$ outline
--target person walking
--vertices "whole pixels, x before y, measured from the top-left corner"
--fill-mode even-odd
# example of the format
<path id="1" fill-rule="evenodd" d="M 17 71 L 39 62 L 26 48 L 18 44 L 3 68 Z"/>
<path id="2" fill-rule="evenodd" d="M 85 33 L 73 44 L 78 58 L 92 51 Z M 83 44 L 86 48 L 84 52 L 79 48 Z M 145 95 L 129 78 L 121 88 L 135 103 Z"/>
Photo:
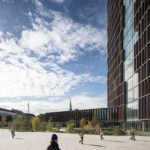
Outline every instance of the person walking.
<path id="1" fill-rule="evenodd" d="M 133 128 L 130 133 L 131 137 L 130 139 L 135 141 L 135 133 Z"/>
<path id="2" fill-rule="evenodd" d="M 49 146 L 48 145 L 47 150 L 61 150 L 59 149 L 58 140 L 58 136 L 56 134 L 52 134 L 51 138 L 51 142 Z"/>
<path id="3" fill-rule="evenodd" d="M 80 134 L 81 141 L 80 139 L 79 143 L 83 144 L 84 134 L 82 131 Z"/>
<path id="4" fill-rule="evenodd" d="M 100 129 L 100 136 L 101 140 L 104 140 L 103 135 L 103 131 L 104 130 Z"/>
<path id="5" fill-rule="evenodd" d="M 13 140 L 15 136 L 15 132 L 14 129 L 11 129 L 11 133 Z"/>

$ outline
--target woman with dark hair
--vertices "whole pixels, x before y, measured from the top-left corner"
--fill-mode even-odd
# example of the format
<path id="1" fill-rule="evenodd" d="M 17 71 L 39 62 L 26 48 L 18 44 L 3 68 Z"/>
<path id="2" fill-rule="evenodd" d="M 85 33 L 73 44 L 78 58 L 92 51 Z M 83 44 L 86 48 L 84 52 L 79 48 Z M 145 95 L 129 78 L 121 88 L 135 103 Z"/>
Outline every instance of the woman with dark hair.
<path id="1" fill-rule="evenodd" d="M 59 149 L 58 140 L 58 136 L 55 134 L 53 134 L 51 138 L 51 142 L 47 149 L 48 150 L 61 150 Z"/>

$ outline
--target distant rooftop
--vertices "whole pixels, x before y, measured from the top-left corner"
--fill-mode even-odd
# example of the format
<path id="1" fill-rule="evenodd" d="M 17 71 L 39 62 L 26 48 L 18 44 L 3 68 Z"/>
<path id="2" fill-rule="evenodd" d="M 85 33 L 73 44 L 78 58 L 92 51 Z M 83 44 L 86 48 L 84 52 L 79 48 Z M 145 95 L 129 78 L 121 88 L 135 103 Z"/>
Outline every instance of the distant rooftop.
<path id="1" fill-rule="evenodd" d="M 23 114 L 23 111 L 15 109 L 12 109 L 11 111 L 16 113 L 19 114 Z"/>

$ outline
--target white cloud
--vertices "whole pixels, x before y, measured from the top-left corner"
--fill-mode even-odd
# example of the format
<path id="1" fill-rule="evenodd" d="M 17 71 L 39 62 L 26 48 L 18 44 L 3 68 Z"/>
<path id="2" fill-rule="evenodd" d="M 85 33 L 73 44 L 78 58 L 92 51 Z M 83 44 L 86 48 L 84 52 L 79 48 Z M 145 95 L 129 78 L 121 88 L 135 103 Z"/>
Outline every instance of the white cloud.
<path id="1" fill-rule="evenodd" d="M 34 51 L 41 49 L 42 49 L 45 44 L 48 44 L 49 40 L 50 37 L 48 36 L 46 32 L 42 31 L 32 31 L 24 30 L 22 33 L 22 37 L 21 41 L 20 45 L 21 43 L 22 48 L 30 49 L 31 50 L 36 50 Z"/>
<path id="2" fill-rule="evenodd" d="M 2 38 L 0 44 L 0 52 L 1 56 L 0 67 L 0 97 L 7 97 L 28 96 L 62 96 L 67 92 L 74 86 L 81 82 L 95 82 L 104 83 L 106 82 L 106 78 L 102 76 L 98 76 L 94 77 L 89 74 L 83 74 L 77 75 L 72 72 L 65 70 L 61 68 L 57 64 L 52 61 L 48 61 L 47 63 L 43 62 L 40 62 L 38 57 L 32 57 L 28 56 L 29 54 L 26 49 L 24 49 L 17 44 L 17 40 L 13 39 L 6 39 Z M 51 69 L 49 71 L 44 68 L 46 66 Z"/>
<path id="3" fill-rule="evenodd" d="M 90 25 L 86 25 L 74 22 L 71 18 L 65 16 L 58 12 L 49 10 L 45 8 L 44 7 L 40 1 L 36 0 L 35 4 L 37 8 L 37 13 L 35 18 L 30 15 L 29 16 L 32 22 L 33 30 L 25 30 L 22 34 L 22 38 L 20 41 L 23 45 L 24 47 L 26 44 L 27 48 L 29 48 L 33 49 L 35 44 L 38 43 L 36 48 L 35 50 L 37 54 L 39 51 L 46 51 L 45 55 L 47 55 L 47 53 L 58 53 L 57 57 L 55 57 L 52 59 L 56 61 L 59 63 L 63 63 L 67 62 L 71 60 L 77 59 L 79 55 L 81 55 L 80 49 L 82 49 L 85 53 L 88 52 L 97 50 L 98 51 L 102 54 L 106 53 L 107 38 L 105 29 L 101 29 L 95 28 L 94 27 Z M 44 39 L 40 41 L 36 35 L 40 36 Z M 31 39 L 32 43 L 31 41 L 27 39 Z M 43 16 L 44 18 L 40 17 Z M 46 21 L 49 20 L 51 21 Z M 42 50 L 41 49 L 42 46 Z"/>
<path id="4" fill-rule="evenodd" d="M 102 54 L 102 53 L 106 53 L 106 31 L 97 29 L 89 25 L 83 25 L 78 23 L 74 23 L 71 19 L 61 16 L 61 14 L 54 12 L 53 11 L 54 18 L 52 22 L 48 22 L 42 19 L 37 17 L 32 23 L 33 26 L 33 30 L 24 30 L 22 33 L 22 37 L 20 40 L 20 45 L 24 48 L 29 49 L 35 52 L 39 57 L 44 55 L 42 54 L 44 53 L 46 57 L 48 53 L 50 55 L 49 57 L 55 53 L 57 53 L 57 57 L 53 57 L 53 60 L 58 62 L 59 63 L 64 63 L 74 59 L 78 58 L 81 53 L 80 54 L 80 50 L 81 48 L 84 52 L 97 50 L 98 51 Z"/>
<path id="5" fill-rule="evenodd" d="M 14 3 L 14 0 L 2 0 L 2 2 L 10 3 Z"/>
<path id="6" fill-rule="evenodd" d="M 62 3 L 66 0 L 50 0 L 51 2 Z"/>
<path id="7" fill-rule="evenodd" d="M 30 101 L 29 99 L 30 109 L 30 113 L 33 113 L 37 115 L 37 114 L 42 113 L 58 111 L 65 111 L 69 110 L 69 99 L 62 99 L 59 101 L 58 102 L 51 100 L 46 101 L 41 99 L 42 100 L 36 101 Z M 87 96 L 83 94 L 84 95 L 76 95 L 71 98 L 73 109 L 85 109 L 98 108 L 102 108 L 106 107 L 106 97 L 104 96 L 97 97 L 95 98 Z M 27 112 L 27 101 L 12 101 L 14 102 L 8 101 L 2 101 L 4 102 L 0 102 L 0 105 L 4 107 L 5 108 L 10 109 L 14 108 L 15 109 L 19 109 L 25 111 L 23 112 Z"/>
<path id="8" fill-rule="evenodd" d="M 95 97 L 91 97 L 86 95 L 86 93 L 81 95 L 76 95 L 72 97 L 71 98 L 73 109 L 85 109 L 98 108 L 102 108 L 107 107 L 106 102 L 107 99 L 106 94 Z M 69 103 L 68 100 L 67 103 Z M 68 106 L 69 108 L 69 105 Z"/>
<path id="9" fill-rule="evenodd" d="M 59 65 L 79 58 L 82 53 L 81 53 L 80 49 L 82 49 L 84 53 L 96 50 L 101 53 L 105 53 L 106 43 L 106 31 L 97 29 L 89 25 L 83 25 L 75 22 L 71 19 L 67 17 L 61 15 L 60 13 L 48 10 L 44 10 L 44 6 L 37 0 L 35 2 L 40 14 L 28 14 L 31 20 L 32 26 L 34 28 L 30 29 L 24 28 L 21 33 L 21 38 L 13 37 L 13 34 L 7 32 L 7 36 L 2 32 L 0 31 L 0 98 L 5 97 L 3 98 L 21 97 L 26 96 L 30 97 L 35 96 L 33 97 L 53 96 L 51 97 L 63 96 L 72 89 L 71 88 L 83 82 L 91 82 L 106 83 L 106 77 L 100 76 L 93 76 L 89 74 L 80 74 L 78 75 L 70 71 L 63 69 Z M 64 100 L 58 104 L 50 100 L 49 102 L 40 100 L 40 101 L 32 102 L 33 108 L 36 113 L 40 112 L 41 107 L 43 107 L 45 111 L 52 111 L 49 109 L 61 110 L 65 110 L 68 104 L 68 100 Z M 88 103 L 90 107 L 100 106 L 98 101 L 101 98 L 93 98 L 81 95 L 72 98 L 74 102 L 75 106 L 82 98 L 84 103 Z M 19 101 L 13 102 L 15 103 L 0 101 L 1 106 L 7 106 L 11 107 L 13 104 L 13 107 L 17 106 L 25 111 L 24 107 L 25 101 L 21 102 Z M 40 60 L 45 56 L 45 61 L 43 62 Z M 41 17 L 43 16 L 48 18 L 46 20 Z M 85 108 L 89 108 L 86 105 Z M 35 18 L 32 16 L 36 16 Z"/>
<path id="10" fill-rule="evenodd" d="M 0 37 L 4 36 L 3 35 L 3 32 L 0 31 Z"/>

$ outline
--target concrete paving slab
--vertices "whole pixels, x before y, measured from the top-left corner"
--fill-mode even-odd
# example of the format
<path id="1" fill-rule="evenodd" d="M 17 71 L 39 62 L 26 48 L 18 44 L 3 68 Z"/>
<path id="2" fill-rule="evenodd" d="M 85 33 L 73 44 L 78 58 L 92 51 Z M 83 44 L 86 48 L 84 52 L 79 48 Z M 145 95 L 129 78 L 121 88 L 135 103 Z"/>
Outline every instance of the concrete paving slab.
<path id="1" fill-rule="evenodd" d="M 80 138 L 79 135 L 75 134 L 68 134 L 60 133 L 58 134 L 59 140 L 59 145 L 61 149 L 62 150 L 150 150 L 150 137 L 146 136 L 138 136 L 136 137 L 136 141 L 129 140 L 129 136 L 104 136 L 104 140 L 102 141 L 101 141 L 99 136 L 97 135 L 85 135 L 84 138 L 84 143 L 83 145 L 79 143 Z M 52 133 L 46 132 L 16 132 L 16 134 L 15 139 L 12 139 L 11 134 L 9 130 L 1 129 L 0 130 L 0 150 L 46 150 L 47 146 L 49 145 L 51 136 Z"/>

